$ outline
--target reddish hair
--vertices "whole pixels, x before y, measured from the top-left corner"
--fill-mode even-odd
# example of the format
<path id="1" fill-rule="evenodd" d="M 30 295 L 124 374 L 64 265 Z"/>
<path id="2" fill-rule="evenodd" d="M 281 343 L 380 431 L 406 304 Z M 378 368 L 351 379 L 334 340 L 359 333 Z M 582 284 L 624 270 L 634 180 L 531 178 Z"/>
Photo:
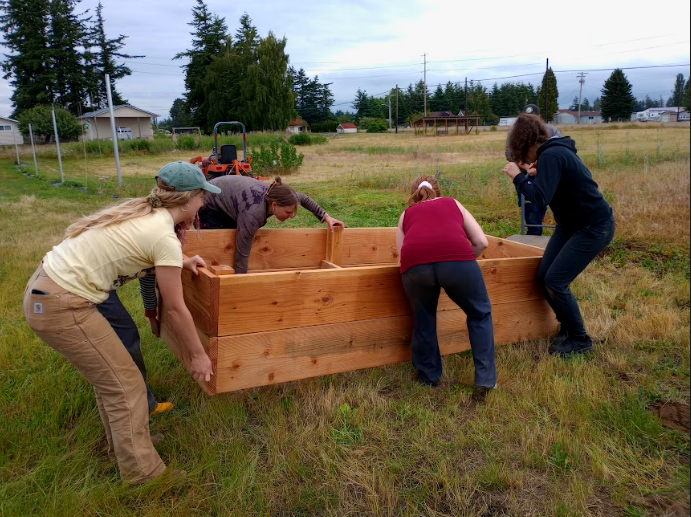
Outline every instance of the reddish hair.
<path id="1" fill-rule="evenodd" d="M 550 136 L 547 128 L 538 115 L 534 115 L 524 113 L 519 116 L 514 124 L 509 136 L 508 147 L 509 153 L 513 160 L 520 162 L 525 162 L 531 148 L 536 144 L 540 145 L 549 140 Z"/>
<path id="2" fill-rule="evenodd" d="M 441 197 L 441 191 L 438 182 L 435 177 L 426 175 L 416 178 L 411 185 L 411 194 L 407 202 L 408 206 L 411 206 L 420 202 L 439 197 Z M 420 187 L 420 183 L 425 181 L 432 185 L 432 189 L 427 186 Z"/>

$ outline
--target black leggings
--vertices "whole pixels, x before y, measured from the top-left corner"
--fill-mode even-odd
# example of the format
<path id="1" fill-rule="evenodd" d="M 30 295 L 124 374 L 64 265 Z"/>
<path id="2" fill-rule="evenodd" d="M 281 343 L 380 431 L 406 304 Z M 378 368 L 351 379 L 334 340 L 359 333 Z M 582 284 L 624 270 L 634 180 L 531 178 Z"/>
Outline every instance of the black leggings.
<path id="1" fill-rule="evenodd" d="M 201 229 L 237 229 L 237 224 L 236 220 L 232 218 L 225 213 L 211 208 L 204 207 L 199 211 L 200 225 Z"/>

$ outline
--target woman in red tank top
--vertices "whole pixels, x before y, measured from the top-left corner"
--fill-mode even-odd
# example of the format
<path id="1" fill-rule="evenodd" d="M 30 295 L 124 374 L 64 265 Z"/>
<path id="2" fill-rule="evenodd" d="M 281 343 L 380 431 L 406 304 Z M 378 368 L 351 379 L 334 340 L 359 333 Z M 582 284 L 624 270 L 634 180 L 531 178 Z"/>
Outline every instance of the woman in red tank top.
<path id="1" fill-rule="evenodd" d="M 456 199 L 443 197 L 436 179 L 430 176 L 421 176 L 413 181 L 408 207 L 400 217 L 397 232 L 397 244 L 401 265 L 402 282 L 411 307 L 413 318 L 412 353 L 413 364 L 418 371 L 418 380 L 425 385 L 436 386 L 442 373 L 442 366 L 436 330 L 437 305 L 441 289 L 466 313 L 468 331 L 475 368 L 475 384 L 474 397 L 482 398 L 496 383 L 496 374 L 491 307 L 483 277 L 476 261 L 488 244 L 482 229 L 470 213 Z"/>

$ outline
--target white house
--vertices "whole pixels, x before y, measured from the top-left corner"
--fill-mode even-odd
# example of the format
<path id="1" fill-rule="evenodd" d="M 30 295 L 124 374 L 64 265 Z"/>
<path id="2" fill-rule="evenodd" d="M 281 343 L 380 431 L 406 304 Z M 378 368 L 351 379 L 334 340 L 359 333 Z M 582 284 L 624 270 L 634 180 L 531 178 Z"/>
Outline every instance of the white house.
<path id="1" fill-rule="evenodd" d="M 18 128 L 18 121 L 16 120 L 4 117 L 0 117 L 0 145 L 22 145 L 24 142 L 23 137 Z"/>
<path id="2" fill-rule="evenodd" d="M 357 128 L 355 124 L 351 123 L 340 123 L 337 127 L 337 133 L 357 133 Z"/>
<path id="3" fill-rule="evenodd" d="M 578 124 L 580 120 L 580 124 L 591 124 L 603 122 L 602 117 L 599 111 L 581 111 L 579 120 L 579 114 L 577 110 L 558 110 L 555 116 L 554 123 L 559 124 Z"/>
<path id="4" fill-rule="evenodd" d="M 308 124 L 303 120 L 298 118 L 289 121 L 286 131 L 291 134 L 295 134 L 304 133 L 308 132 Z"/>
<path id="5" fill-rule="evenodd" d="M 143 110 L 129 104 L 113 106 L 116 130 L 119 139 L 153 139 L 152 119 L 156 119 L 159 115 Z M 82 139 L 97 140 L 112 139 L 109 108 L 104 108 L 99 110 L 87 113 L 77 118 L 87 127 Z"/>
<path id="6" fill-rule="evenodd" d="M 518 117 L 500 117 L 498 124 L 498 126 L 502 126 L 506 127 L 507 126 L 511 126 L 516 122 L 517 118 Z"/>
<path id="7" fill-rule="evenodd" d="M 682 113 L 686 112 L 685 108 L 669 107 L 659 107 L 657 108 L 649 108 L 643 111 L 637 112 L 635 115 L 635 120 L 644 122 L 648 121 L 667 122 L 677 122 L 677 112 Z M 680 119 L 685 118 L 680 116 Z"/>

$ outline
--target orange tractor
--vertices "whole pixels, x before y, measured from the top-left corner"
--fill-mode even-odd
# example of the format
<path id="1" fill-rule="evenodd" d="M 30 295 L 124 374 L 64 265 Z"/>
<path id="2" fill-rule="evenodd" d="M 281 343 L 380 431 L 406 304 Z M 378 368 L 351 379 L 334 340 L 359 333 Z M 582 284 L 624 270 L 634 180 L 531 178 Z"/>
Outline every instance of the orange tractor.
<path id="1" fill-rule="evenodd" d="M 214 125 L 214 142 L 212 152 L 208 159 L 198 156 L 190 160 L 191 163 L 199 166 L 207 179 L 211 179 L 225 175 L 242 175 L 252 177 L 259 180 L 265 180 L 269 178 L 253 176 L 251 165 L 251 157 L 247 155 L 246 132 L 244 124 L 237 121 L 232 121 L 228 122 L 219 122 Z M 224 145 L 220 146 L 220 155 L 218 144 L 218 128 L 223 125 L 240 125 L 242 129 L 243 145 L 243 160 L 238 160 L 236 145 Z"/>

